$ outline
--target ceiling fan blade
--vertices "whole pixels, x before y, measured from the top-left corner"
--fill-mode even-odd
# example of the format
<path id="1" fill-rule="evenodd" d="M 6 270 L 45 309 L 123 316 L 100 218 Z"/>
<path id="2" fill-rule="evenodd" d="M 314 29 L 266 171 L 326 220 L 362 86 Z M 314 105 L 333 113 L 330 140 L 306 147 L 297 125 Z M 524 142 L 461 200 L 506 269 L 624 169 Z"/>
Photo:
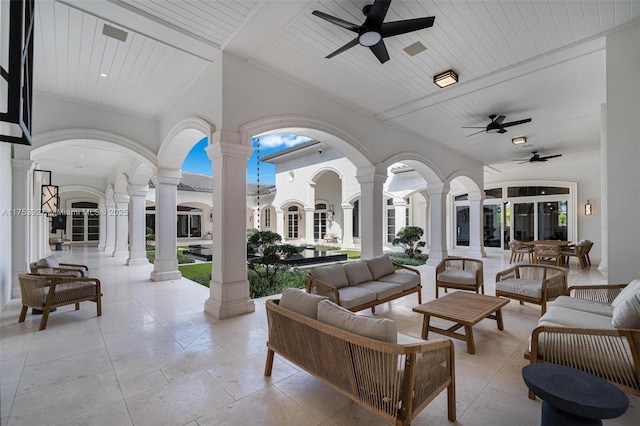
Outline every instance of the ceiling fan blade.
<path id="1" fill-rule="evenodd" d="M 494 121 L 495 123 L 502 124 L 502 123 L 506 117 L 503 115 L 501 115 L 497 117 Z"/>
<path id="2" fill-rule="evenodd" d="M 541 157 L 539 157 L 541 161 L 546 161 L 547 159 L 556 158 L 562 156 L 562 154 L 558 154 L 556 155 L 552 155 Z"/>
<path id="3" fill-rule="evenodd" d="M 311 13 L 314 15 L 329 22 L 351 31 L 356 32 L 360 32 L 360 26 L 341 19 L 327 14 L 320 11 L 315 10 Z"/>
<path id="4" fill-rule="evenodd" d="M 378 43 L 370 47 L 371 50 L 378 59 L 382 64 L 389 60 L 389 55 L 385 45 L 384 41 L 381 39 Z"/>
<path id="5" fill-rule="evenodd" d="M 331 58 L 355 46 L 358 44 L 358 39 L 356 36 L 356 38 L 340 48 L 326 56 L 325 58 Z"/>
<path id="6" fill-rule="evenodd" d="M 389 37 L 403 34 L 431 27 L 434 23 L 435 17 L 425 17 L 423 18 L 419 18 L 383 23 L 380 29 L 380 33 L 384 39 L 384 37 Z"/>
<path id="7" fill-rule="evenodd" d="M 486 132 L 486 129 L 483 128 L 483 130 L 476 132 L 472 134 L 466 136 L 468 137 L 481 133 Z"/>
<path id="8" fill-rule="evenodd" d="M 525 160 L 518 163 L 519 164 L 523 164 L 528 163 L 531 161 L 529 160 Z M 520 161 L 518 160 L 513 160 L 516 161 Z"/>
<path id="9" fill-rule="evenodd" d="M 526 119 L 510 122 L 502 124 L 502 127 L 508 127 L 517 125 L 530 122 L 533 120 L 531 118 L 527 118 L 529 119 Z"/>
<path id="10" fill-rule="evenodd" d="M 367 15 L 367 17 L 363 26 L 369 29 L 379 29 L 383 23 L 384 19 L 386 15 L 391 2 L 391 0 L 375 0 L 374 4 L 371 7 Z"/>
<path id="11" fill-rule="evenodd" d="M 479 126 L 475 127 L 462 127 L 460 128 L 476 129 L 486 129 L 486 126 Z"/>
<path id="12" fill-rule="evenodd" d="M 502 134 L 507 132 L 508 131 L 503 128 L 500 128 L 497 133 L 498 133 Z"/>

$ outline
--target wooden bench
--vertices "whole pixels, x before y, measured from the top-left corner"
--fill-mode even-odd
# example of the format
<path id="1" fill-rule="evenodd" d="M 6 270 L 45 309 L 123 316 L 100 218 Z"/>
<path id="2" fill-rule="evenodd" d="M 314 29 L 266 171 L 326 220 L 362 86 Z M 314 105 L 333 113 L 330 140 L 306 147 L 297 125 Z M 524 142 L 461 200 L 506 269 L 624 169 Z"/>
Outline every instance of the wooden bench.
<path id="1" fill-rule="evenodd" d="M 363 336 L 332 326 L 280 306 L 278 300 L 267 300 L 266 305 L 269 335 L 267 344 L 268 350 L 264 376 L 271 376 L 275 352 L 391 424 L 408 425 L 434 398 L 447 388 L 448 419 L 452 422 L 456 420 L 454 350 L 452 342 L 446 338 L 405 344 L 386 342 Z"/>

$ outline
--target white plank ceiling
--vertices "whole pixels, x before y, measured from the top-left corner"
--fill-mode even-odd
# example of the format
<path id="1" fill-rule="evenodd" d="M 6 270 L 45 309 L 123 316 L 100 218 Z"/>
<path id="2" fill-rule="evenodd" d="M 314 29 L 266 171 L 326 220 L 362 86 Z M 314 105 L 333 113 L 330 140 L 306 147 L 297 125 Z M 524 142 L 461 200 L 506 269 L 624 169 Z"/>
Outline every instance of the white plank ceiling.
<path id="1" fill-rule="evenodd" d="M 381 65 L 369 50 L 359 45 L 331 59 L 323 58 L 352 39 L 354 34 L 312 15 L 315 9 L 358 24 L 365 20 L 361 8 L 372 0 L 294 1 L 287 2 L 249 1 L 176 0 L 168 1 L 132 0 L 57 1 L 43 0 L 36 3 L 35 88 L 40 92 L 158 119 L 223 48 L 260 67 L 287 76 L 391 124 L 475 158 L 488 165 L 501 164 L 539 149 L 543 155 L 598 150 L 600 133 L 600 106 L 605 100 L 605 57 L 603 36 L 614 29 L 640 19 L 640 4 L 637 0 L 601 1 L 509 1 L 393 1 L 385 21 L 435 16 L 433 28 L 385 39 L 391 60 Z M 461 126 L 487 126 L 490 114 L 504 114 L 507 122 L 531 117 L 533 122 L 509 128 L 506 134 L 466 136 L 474 132 Z M 461 77 L 458 84 L 442 90 L 433 84 L 433 76 L 451 68 Z M 102 35 L 104 23 L 129 32 L 125 43 Z M 412 58 L 402 49 L 418 41 L 428 48 Z M 530 142 L 518 147 L 511 144 L 511 137 L 525 135 Z"/>

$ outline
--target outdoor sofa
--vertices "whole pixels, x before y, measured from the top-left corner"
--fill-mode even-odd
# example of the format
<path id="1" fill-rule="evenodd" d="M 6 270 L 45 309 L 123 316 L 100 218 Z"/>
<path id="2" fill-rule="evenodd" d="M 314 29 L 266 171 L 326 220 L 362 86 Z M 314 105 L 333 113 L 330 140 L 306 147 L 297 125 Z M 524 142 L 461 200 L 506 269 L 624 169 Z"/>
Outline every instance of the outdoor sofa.
<path id="1" fill-rule="evenodd" d="M 395 263 L 386 254 L 369 259 L 345 264 L 335 264 L 312 268 L 306 275 L 306 292 L 327 297 L 333 302 L 349 310 L 354 312 L 369 308 L 375 313 L 375 306 L 414 293 L 418 294 L 418 304 L 421 304 L 421 285 L 420 272 L 416 269 Z"/>
<path id="2" fill-rule="evenodd" d="M 268 326 L 268 349 L 264 376 L 271 376 L 274 357 L 276 353 L 390 423 L 399 426 L 408 425 L 434 398 L 447 388 L 448 419 L 452 422 L 456 420 L 454 347 L 450 339 L 435 339 L 427 341 L 399 334 L 392 320 L 355 314 L 320 296 L 308 294 L 300 290 L 288 288 L 284 291 L 280 300 L 267 300 L 266 307 Z"/>

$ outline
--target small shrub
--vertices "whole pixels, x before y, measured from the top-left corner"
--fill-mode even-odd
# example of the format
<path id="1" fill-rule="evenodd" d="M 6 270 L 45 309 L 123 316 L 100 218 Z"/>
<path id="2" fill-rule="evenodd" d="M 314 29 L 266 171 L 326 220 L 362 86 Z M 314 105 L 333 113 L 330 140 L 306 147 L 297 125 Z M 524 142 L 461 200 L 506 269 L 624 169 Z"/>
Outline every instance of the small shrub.
<path id="1" fill-rule="evenodd" d="M 146 255 L 150 263 L 154 263 L 155 259 L 155 252 L 150 252 L 148 251 Z"/>
<path id="2" fill-rule="evenodd" d="M 195 263 L 195 260 L 191 257 L 185 255 L 181 253 L 177 253 L 178 264 Z"/>
<path id="3" fill-rule="evenodd" d="M 299 288 L 304 288 L 305 284 L 304 271 L 298 268 L 292 268 L 288 270 L 282 270 L 277 273 L 274 279 L 266 279 L 258 274 L 257 272 L 251 269 L 248 270 L 248 278 L 250 285 L 250 298 L 257 298 L 282 293 L 283 289 L 288 287 Z"/>
<path id="4" fill-rule="evenodd" d="M 428 258 L 428 254 L 415 254 L 411 258 L 408 254 L 402 253 L 390 253 L 389 256 L 393 262 L 404 265 L 411 266 L 417 266 L 424 265 Z"/>
<path id="5" fill-rule="evenodd" d="M 190 279 L 208 288 L 211 280 L 211 274 L 204 274 L 202 275 L 196 275 L 191 278 Z"/>
<path id="6" fill-rule="evenodd" d="M 323 252 L 324 251 L 330 251 L 339 250 L 342 248 L 335 246 L 330 246 L 320 245 L 316 245 L 314 248 L 315 251 Z"/>

